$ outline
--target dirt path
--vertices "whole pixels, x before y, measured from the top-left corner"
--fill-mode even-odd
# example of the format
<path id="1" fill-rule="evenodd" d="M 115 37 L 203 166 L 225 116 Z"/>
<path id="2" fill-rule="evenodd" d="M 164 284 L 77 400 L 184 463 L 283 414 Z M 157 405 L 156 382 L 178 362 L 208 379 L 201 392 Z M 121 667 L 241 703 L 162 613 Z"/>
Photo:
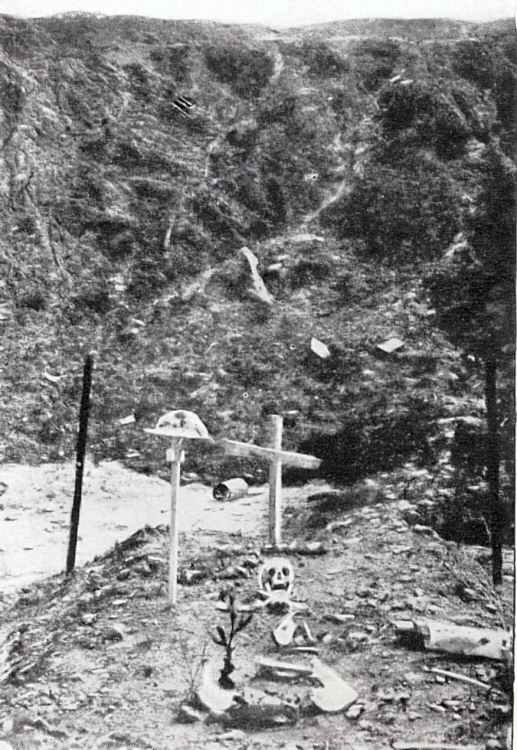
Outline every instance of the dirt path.
<path id="1" fill-rule="evenodd" d="M 66 557 L 69 520 L 74 484 L 74 463 L 48 464 L 39 466 L 5 465 L 0 468 L 0 482 L 8 486 L 0 499 L 0 591 L 5 592 L 63 570 Z M 83 498 L 76 563 L 82 564 L 105 551 L 145 525 L 167 524 L 169 520 L 169 485 L 165 481 L 133 472 L 117 462 L 104 462 L 96 466 L 87 462 L 85 469 Z M 179 529 L 202 540 L 204 532 L 221 532 L 266 535 L 267 486 L 252 489 L 248 496 L 229 504 L 221 504 L 212 500 L 212 489 L 196 482 L 183 487 L 179 508 Z M 308 485 L 302 489 L 285 489 L 285 501 L 287 505 L 296 498 L 303 498 L 315 490 L 314 486 Z"/>

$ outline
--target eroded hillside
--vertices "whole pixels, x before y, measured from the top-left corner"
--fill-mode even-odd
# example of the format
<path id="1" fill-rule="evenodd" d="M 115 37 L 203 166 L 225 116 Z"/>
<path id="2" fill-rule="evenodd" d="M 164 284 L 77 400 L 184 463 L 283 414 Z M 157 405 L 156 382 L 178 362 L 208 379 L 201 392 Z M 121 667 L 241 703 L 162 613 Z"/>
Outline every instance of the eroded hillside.
<path id="1" fill-rule="evenodd" d="M 510 22 L 477 26 L 462 23 L 365 21 L 289 30 L 71 14 L 42 20 L 0 19 L 1 161 L 0 201 L 0 324 L 2 328 L 1 456 L 6 460 L 45 460 L 72 455 L 82 359 L 88 349 L 97 352 L 89 446 L 97 457 L 127 457 L 139 468 L 154 470 L 161 462 L 154 443 L 141 431 L 167 409 L 180 406 L 196 411 L 214 434 L 261 441 L 266 414 L 285 414 L 285 445 L 309 448 L 327 457 L 322 471 L 346 481 L 400 464 L 410 456 L 429 465 L 438 464 L 447 441 L 442 422 L 457 416 L 482 417 L 482 385 L 465 363 L 437 331 L 422 282 L 422 264 L 451 245 L 475 195 L 475 167 L 495 132 L 508 153 L 512 138 L 515 46 Z M 264 305 L 249 293 L 251 281 L 242 246 L 252 249 L 274 304 Z M 187 467 L 207 476 L 225 470 L 221 455 L 189 453 Z M 390 337 L 401 338 L 405 347 L 387 358 L 375 347 Z M 323 360 L 309 350 L 312 336 L 329 346 L 330 356 Z M 384 226 L 394 205 L 409 206 L 407 216 Z M 232 470 L 251 470 L 260 481 L 264 467 L 232 464 Z M 116 420 L 135 412 L 135 426 L 121 427 Z"/>

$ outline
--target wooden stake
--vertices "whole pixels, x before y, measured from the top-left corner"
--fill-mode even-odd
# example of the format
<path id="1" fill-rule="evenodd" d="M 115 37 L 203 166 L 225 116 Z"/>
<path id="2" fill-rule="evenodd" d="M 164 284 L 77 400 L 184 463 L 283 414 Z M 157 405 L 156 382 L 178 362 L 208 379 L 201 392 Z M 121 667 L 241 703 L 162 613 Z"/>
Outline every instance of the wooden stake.
<path id="1" fill-rule="evenodd" d="M 270 464 L 269 481 L 269 543 L 277 547 L 281 544 L 282 512 L 282 461 L 280 456 L 275 456 Z M 270 419 L 272 438 L 272 448 L 276 451 L 281 451 L 283 424 L 283 418 L 279 415 L 271 415 Z"/>
<path id="2" fill-rule="evenodd" d="M 177 578 L 178 556 L 178 536 L 177 513 L 177 505 L 180 489 L 182 439 L 173 438 L 171 445 L 171 495 L 170 518 L 170 535 L 169 558 L 169 602 L 174 606 L 177 601 Z"/>
<path id="3" fill-rule="evenodd" d="M 463 682 L 488 691 L 492 689 L 492 687 L 490 684 L 482 682 L 459 673 L 449 671 L 438 668 L 430 668 L 429 671 L 434 674 L 440 675 L 451 679 Z"/>
<path id="4" fill-rule="evenodd" d="M 84 468 L 84 461 L 86 448 L 89 411 L 91 382 L 91 375 L 93 367 L 93 354 L 88 354 L 84 360 L 82 393 L 79 417 L 79 430 L 76 451 L 76 465 L 74 494 L 71 515 L 69 539 L 66 566 L 66 574 L 69 575 L 74 570 L 75 564 L 82 491 L 82 487 Z"/>

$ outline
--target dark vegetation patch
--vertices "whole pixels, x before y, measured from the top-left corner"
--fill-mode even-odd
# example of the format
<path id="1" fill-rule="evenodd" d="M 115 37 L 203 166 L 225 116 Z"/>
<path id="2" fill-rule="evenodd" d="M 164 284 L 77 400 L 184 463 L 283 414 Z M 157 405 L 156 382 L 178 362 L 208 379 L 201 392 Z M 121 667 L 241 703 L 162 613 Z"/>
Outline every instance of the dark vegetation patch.
<path id="1" fill-rule="evenodd" d="M 242 46 L 226 45 L 212 45 L 205 48 L 204 57 L 206 64 L 210 71 L 223 83 L 230 85 L 236 95 L 245 99 L 257 97 L 268 82 L 273 72 L 273 60 L 267 53 L 259 49 L 247 48 Z"/>

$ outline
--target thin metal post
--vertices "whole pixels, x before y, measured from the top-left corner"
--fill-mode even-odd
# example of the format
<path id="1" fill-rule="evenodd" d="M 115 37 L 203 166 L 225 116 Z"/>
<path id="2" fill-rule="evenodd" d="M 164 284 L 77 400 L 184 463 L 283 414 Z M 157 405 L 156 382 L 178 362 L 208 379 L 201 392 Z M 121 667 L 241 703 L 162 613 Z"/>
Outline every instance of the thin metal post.
<path id="1" fill-rule="evenodd" d="M 90 400 L 91 378 L 93 366 L 93 354 L 89 353 L 86 357 L 84 362 L 82 392 L 79 417 L 79 428 L 76 451 L 76 465 L 74 494 L 71 515 L 69 539 L 66 567 L 67 576 L 74 570 L 75 564 L 82 493 L 82 488 L 86 447 Z"/>

